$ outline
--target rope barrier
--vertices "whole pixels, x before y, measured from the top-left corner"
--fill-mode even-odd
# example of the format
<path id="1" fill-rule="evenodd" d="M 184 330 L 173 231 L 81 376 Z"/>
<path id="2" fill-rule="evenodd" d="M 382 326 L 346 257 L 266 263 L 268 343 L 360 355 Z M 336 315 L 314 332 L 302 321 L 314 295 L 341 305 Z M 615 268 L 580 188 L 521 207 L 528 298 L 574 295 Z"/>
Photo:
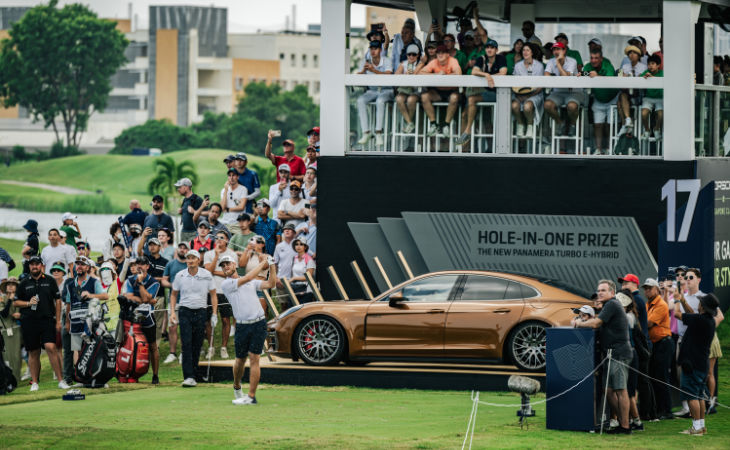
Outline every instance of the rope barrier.
<path id="1" fill-rule="evenodd" d="M 471 394 L 472 404 L 472 408 L 466 430 L 465 434 L 465 438 L 462 446 L 462 450 L 466 447 L 466 441 L 469 440 L 469 450 L 471 450 L 472 445 L 478 407 L 479 403 L 479 391 L 472 391 Z"/>

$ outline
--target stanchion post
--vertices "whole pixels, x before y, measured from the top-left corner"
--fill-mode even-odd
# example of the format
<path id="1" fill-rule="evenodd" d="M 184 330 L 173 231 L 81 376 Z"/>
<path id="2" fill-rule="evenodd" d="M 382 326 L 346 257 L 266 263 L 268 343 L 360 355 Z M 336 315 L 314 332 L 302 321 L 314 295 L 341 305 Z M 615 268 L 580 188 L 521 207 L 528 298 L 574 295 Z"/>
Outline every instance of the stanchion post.
<path id="1" fill-rule="evenodd" d="M 373 258 L 373 259 L 380 273 L 387 285 L 390 290 L 393 286 L 378 257 L 377 256 Z"/>
<path id="2" fill-rule="evenodd" d="M 350 264 L 356 277 L 358 280 L 365 295 L 368 300 L 372 300 L 374 297 L 372 292 L 363 275 L 363 274 L 356 261 L 352 261 Z"/>
<path id="3" fill-rule="evenodd" d="M 330 276 L 340 296 L 344 300 L 349 300 L 349 297 L 346 292 L 333 266 L 329 266 L 327 269 Z"/>
<path id="4" fill-rule="evenodd" d="M 291 297 L 293 305 L 297 306 L 300 304 L 294 292 L 288 279 L 282 277 L 281 280 L 289 296 Z"/>
<path id="5" fill-rule="evenodd" d="M 312 290 L 317 301 L 323 302 L 324 300 L 322 295 L 318 287 L 317 286 L 315 281 L 311 274 L 307 271 L 306 270 L 304 275 L 308 283 Z"/>
<path id="6" fill-rule="evenodd" d="M 604 388 L 604 393 L 603 404 L 601 414 L 601 420 L 600 435 L 602 435 L 604 426 L 605 418 L 605 411 L 607 396 L 607 391 L 610 373 L 610 370 L 612 358 L 612 349 L 608 349 L 608 363 L 606 373 L 606 382 Z"/>
<path id="7" fill-rule="evenodd" d="M 272 310 L 275 314 L 275 316 L 279 316 L 279 312 L 272 299 L 269 289 L 264 289 L 263 291 L 264 297 L 267 303 Z"/>
<path id="8" fill-rule="evenodd" d="M 410 280 L 414 278 L 414 276 L 412 272 L 402 251 L 398 250 L 397 253 L 399 260 L 404 271 Z"/>

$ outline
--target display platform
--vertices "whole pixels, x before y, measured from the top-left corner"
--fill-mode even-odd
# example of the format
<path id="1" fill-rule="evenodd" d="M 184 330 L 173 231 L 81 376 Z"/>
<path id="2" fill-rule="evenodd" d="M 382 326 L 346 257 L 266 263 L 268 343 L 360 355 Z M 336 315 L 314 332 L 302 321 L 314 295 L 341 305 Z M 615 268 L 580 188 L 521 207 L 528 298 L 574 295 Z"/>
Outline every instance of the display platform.
<path id="1" fill-rule="evenodd" d="M 335 366 L 309 366 L 303 363 L 281 358 L 269 361 L 264 355 L 261 359 L 261 383 L 315 386 L 348 386 L 382 388 L 396 388 L 453 390 L 508 391 L 507 380 L 512 374 L 528 376 L 540 381 L 542 391 L 545 385 L 545 373 L 520 372 L 515 366 L 507 365 L 419 363 L 376 362 L 361 366 L 351 366 L 342 364 Z M 235 360 L 210 361 L 210 382 L 232 381 L 232 368 Z M 206 376 L 208 369 L 208 362 L 202 359 L 199 364 L 199 379 Z M 243 380 L 248 381 L 248 363 Z"/>

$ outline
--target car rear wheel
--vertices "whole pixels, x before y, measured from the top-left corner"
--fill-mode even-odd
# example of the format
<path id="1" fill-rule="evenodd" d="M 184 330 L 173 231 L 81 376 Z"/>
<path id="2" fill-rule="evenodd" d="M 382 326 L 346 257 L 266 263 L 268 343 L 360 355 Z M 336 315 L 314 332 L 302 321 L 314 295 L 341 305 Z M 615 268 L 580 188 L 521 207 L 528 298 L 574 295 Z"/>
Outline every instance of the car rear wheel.
<path id="1" fill-rule="evenodd" d="M 519 369 L 529 371 L 540 371 L 545 369 L 546 361 L 546 330 L 548 326 L 546 324 L 537 322 L 527 322 L 516 327 L 510 335 L 508 343 L 508 349 L 509 355 L 512 361 Z"/>
<path id="2" fill-rule="evenodd" d="M 303 320 L 299 325 L 296 330 L 294 338 L 294 345 L 298 354 L 304 362 L 310 365 L 329 365 L 336 364 L 342 359 L 345 347 L 345 336 L 342 327 L 334 320 L 330 318 L 321 316 L 314 316 Z"/>

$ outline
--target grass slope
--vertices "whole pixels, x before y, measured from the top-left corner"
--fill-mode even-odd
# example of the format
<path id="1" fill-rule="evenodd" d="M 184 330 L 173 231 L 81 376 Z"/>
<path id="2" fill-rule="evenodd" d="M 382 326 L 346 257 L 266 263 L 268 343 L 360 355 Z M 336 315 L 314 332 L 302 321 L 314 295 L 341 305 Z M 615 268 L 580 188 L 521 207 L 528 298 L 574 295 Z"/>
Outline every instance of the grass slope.
<path id="1" fill-rule="evenodd" d="M 71 187 L 102 193 L 108 196 L 116 212 L 123 212 L 127 210 L 130 199 L 137 198 L 146 206 L 151 197 L 146 190 L 148 183 L 153 176 L 153 164 L 154 158 L 124 155 L 82 155 L 39 162 L 28 162 L 0 168 L 0 179 L 34 182 Z M 199 195 L 210 194 L 211 198 L 218 199 L 223 185 L 226 180 L 225 167 L 222 162 L 223 158 L 232 152 L 228 150 L 206 149 L 197 149 L 166 153 L 164 157 L 173 157 L 175 161 L 190 160 L 195 164 L 200 181 L 196 191 Z M 12 199 L 27 196 L 36 197 L 44 195 L 54 202 L 72 197 L 43 190 L 0 184 L 0 202 L 12 203 Z M 271 164 L 267 159 L 257 156 L 249 156 L 249 164 L 255 163 L 263 167 Z M 58 211 L 63 210 L 60 203 Z"/>

